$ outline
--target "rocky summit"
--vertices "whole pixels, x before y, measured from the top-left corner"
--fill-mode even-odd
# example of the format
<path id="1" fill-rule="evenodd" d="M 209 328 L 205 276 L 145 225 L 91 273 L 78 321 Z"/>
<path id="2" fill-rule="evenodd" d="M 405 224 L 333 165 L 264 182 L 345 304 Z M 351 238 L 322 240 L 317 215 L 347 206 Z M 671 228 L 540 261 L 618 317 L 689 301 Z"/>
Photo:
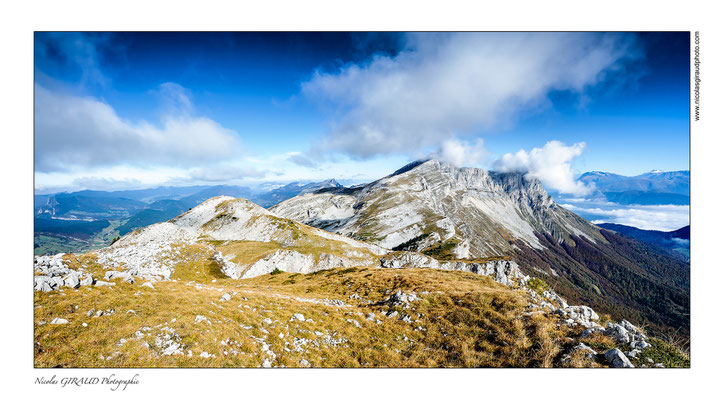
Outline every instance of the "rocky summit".
<path id="1" fill-rule="evenodd" d="M 543 256 L 557 247 L 612 243 L 615 238 L 555 204 L 538 183 L 517 174 L 500 174 L 469 168 L 461 169 L 434 160 L 412 164 L 377 182 L 355 188 L 330 187 L 296 197 L 268 210 L 246 200 L 223 196 L 212 198 L 170 220 L 131 232 L 107 248 L 85 253 L 34 257 L 35 319 L 35 365 L 75 367 L 449 367 L 688 367 L 688 357 L 673 344 L 657 338 L 659 331 L 644 331 L 622 298 L 613 298 L 601 282 L 599 296 L 617 301 L 619 315 L 598 307 L 590 289 L 587 297 L 566 295 L 580 293 L 561 283 L 573 270 L 552 262 L 547 272 L 528 260 L 532 253 Z M 634 270 L 645 278 L 650 272 Z"/>
<path id="2" fill-rule="evenodd" d="M 538 181 L 526 179 L 522 173 L 497 173 L 475 168 L 461 168 L 436 160 L 412 163 L 389 176 L 356 189 L 332 188 L 293 198 L 270 208 L 277 215 L 377 244 L 388 249 L 401 248 L 418 251 L 429 250 L 442 243 L 446 252 L 457 258 L 479 258 L 509 254 L 519 243 L 541 250 L 545 244 L 535 233 L 546 232 L 557 241 L 569 240 L 571 234 L 584 237 L 592 241 L 604 241 L 597 228 L 554 202 Z"/>

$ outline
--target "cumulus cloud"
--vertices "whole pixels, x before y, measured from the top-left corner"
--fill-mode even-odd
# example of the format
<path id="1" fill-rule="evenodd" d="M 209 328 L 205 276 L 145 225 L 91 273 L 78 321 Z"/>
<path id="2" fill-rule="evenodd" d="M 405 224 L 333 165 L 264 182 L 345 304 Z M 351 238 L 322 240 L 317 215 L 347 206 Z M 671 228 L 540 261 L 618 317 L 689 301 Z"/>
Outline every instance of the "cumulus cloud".
<path id="1" fill-rule="evenodd" d="M 473 142 L 463 141 L 456 139 L 449 139 L 442 143 L 438 151 L 432 154 L 431 157 L 439 159 L 448 162 L 457 166 L 474 166 L 480 164 L 488 154 L 484 146 L 484 141 L 481 139 L 477 139 Z"/>
<path id="2" fill-rule="evenodd" d="M 379 154 L 411 153 L 427 147 L 437 147 L 446 140 L 509 124 L 522 111 L 548 103 L 547 96 L 553 90 L 584 93 L 586 88 L 603 80 L 608 72 L 618 69 L 637 54 L 634 37 L 620 34 L 576 33 L 420 33 L 407 35 L 404 48 L 395 56 L 375 56 L 365 63 L 347 65 L 334 72 L 317 71 L 310 80 L 302 84 L 302 94 L 334 109 L 330 132 L 320 146 L 327 151 L 340 151 L 359 158 L 368 158 Z"/>
<path id="3" fill-rule="evenodd" d="M 176 166 L 191 167 L 235 158 L 240 154 L 241 146 L 238 134 L 205 117 L 194 116 L 189 113 L 165 113 L 158 125 L 145 121 L 130 121 L 120 117 L 110 105 L 94 97 L 82 97 L 55 92 L 35 84 L 35 164 L 37 172 L 63 171 L 72 169 L 118 165 L 122 164 Z M 159 89 L 168 97 L 173 96 L 175 103 L 189 110 L 190 101 L 180 86 L 166 84 Z"/>
<path id="4" fill-rule="evenodd" d="M 521 149 L 515 153 L 508 153 L 504 155 L 494 163 L 493 169 L 502 172 L 526 172 L 526 178 L 537 178 L 548 188 L 566 194 L 571 194 L 580 196 L 590 194 L 594 188 L 576 180 L 575 175 L 571 166 L 571 161 L 576 157 L 581 155 L 585 147 L 585 142 L 578 143 L 568 146 L 558 141 L 549 141 L 541 148 L 535 148 L 528 152 Z"/>
<path id="5" fill-rule="evenodd" d="M 689 224 L 689 206 L 665 205 L 637 206 L 624 206 L 610 203 L 606 204 L 593 204 L 582 204 L 584 205 L 561 204 L 564 207 L 587 218 L 596 224 L 603 223 L 615 223 L 635 227 L 641 229 L 665 231 L 670 231 L 678 229 Z"/>

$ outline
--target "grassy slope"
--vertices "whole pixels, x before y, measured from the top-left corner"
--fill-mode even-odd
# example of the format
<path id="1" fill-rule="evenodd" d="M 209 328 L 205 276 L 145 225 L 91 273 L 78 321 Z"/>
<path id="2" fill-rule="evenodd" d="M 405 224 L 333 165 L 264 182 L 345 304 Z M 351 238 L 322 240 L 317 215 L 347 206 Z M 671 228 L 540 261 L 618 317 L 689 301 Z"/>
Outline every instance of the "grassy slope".
<path id="1" fill-rule="evenodd" d="M 564 347 L 568 328 L 556 327 L 553 317 L 537 315 L 520 319 L 526 304 L 524 294 L 493 282 L 490 278 L 467 273 L 431 270 L 337 269 L 306 275 L 284 273 L 237 281 L 223 277 L 209 260 L 202 258 L 178 267 L 174 276 L 180 280 L 155 283 L 155 290 L 118 281 L 115 287 L 83 287 L 77 290 L 66 288 L 63 292 L 35 293 L 35 367 L 207 367 L 259 367 L 266 357 L 275 365 L 298 367 L 304 358 L 313 366 L 334 367 L 387 366 L 392 367 L 437 366 L 551 366 Z M 375 303 L 398 289 L 403 291 L 430 292 L 408 310 L 394 309 L 421 321 L 412 324 L 382 315 L 389 307 L 348 299 L 354 293 Z M 186 354 L 190 350 L 194 356 L 161 356 L 155 349 L 155 336 L 168 334 L 167 326 L 173 329 Z M 338 307 L 304 301 L 325 298 L 342 300 L 351 306 Z M 96 277 L 103 273 L 89 255 L 79 258 Z M 56 317 L 68 319 L 67 325 L 36 325 L 40 321 L 50 321 Z M 272 359 L 262 351 L 262 345 L 256 338 L 263 338 L 277 356 Z M 90 310 L 115 310 L 114 314 L 95 317 L 85 315 Z M 315 322 L 289 322 L 293 313 L 301 313 Z M 295 351 L 294 338 L 319 341 L 300 346 L 301 351 Z M 384 323 L 377 324 L 360 315 L 371 312 Z M 141 327 L 149 327 L 140 341 L 134 337 Z M 195 323 L 196 315 L 204 315 L 211 323 Z M 324 338 L 344 341 L 336 345 L 322 343 Z M 229 302 L 218 301 L 224 292 L 232 295 Z M 198 357 L 204 351 L 217 356 L 213 358 Z M 274 320 L 271 326 L 262 322 L 265 317 Z M 356 320 L 362 327 L 358 328 L 347 319 Z M 427 331 L 414 331 L 420 325 Z M 144 341 L 150 343 L 149 350 L 143 346 Z"/>
<path id="2" fill-rule="evenodd" d="M 202 244 L 181 248 L 185 262 L 177 265 L 171 281 L 157 282 L 154 289 L 117 281 L 113 287 L 84 287 L 47 293 L 35 292 L 35 367 L 259 367 L 268 359 L 275 366 L 302 367 L 304 360 L 314 367 L 543 367 L 560 366 L 591 367 L 605 364 L 604 358 L 587 359 L 578 351 L 565 363 L 562 358 L 582 329 L 560 326 L 556 316 L 541 314 L 526 316 L 527 294 L 494 282 L 488 277 L 463 272 L 426 269 L 404 269 L 354 268 L 329 270 L 308 274 L 277 273 L 244 280 L 232 280 L 223 275 L 211 257 L 211 251 Z M 663 342 L 652 341 L 656 347 L 646 351 L 646 356 L 670 366 L 688 366 L 688 359 Z M 378 304 L 396 290 L 415 291 L 423 300 L 411 303 L 411 308 L 393 307 L 400 315 L 389 319 L 383 314 L 391 310 L 388 305 Z M 94 254 L 69 255 L 72 269 L 82 265 L 97 278 L 103 279 L 105 270 L 94 262 Z M 226 249 L 246 259 L 267 251 L 256 242 L 229 242 Z M 162 355 L 155 339 L 167 335 L 181 344 L 183 355 Z M 595 335 L 582 341 L 601 352 L 616 345 L 607 336 Z M 340 307 L 312 302 L 324 299 L 342 300 L 347 306 Z M 86 315 L 90 310 L 114 310 L 113 314 L 97 317 Z M 313 322 L 289 321 L 294 313 L 301 313 Z M 69 324 L 55 326 L 48 323 L 55 317 L 67 319 Z M 374 313 L 381 324 L 365 319 L 368 313 Z M 398 318 L 408 313 L 414 323 L 404 322 Z M 232 295 L 228 302 L 219 300 L 224 293 Z M 264 351 L 264 344 L 277 355 L 272 357 Z M 209 358 L 199 357 L 203 351 L 216 356 Z M 194 321 L 200 315 L 211 323 Z M 349 299 L 355 293 L 362 299 Z"/>

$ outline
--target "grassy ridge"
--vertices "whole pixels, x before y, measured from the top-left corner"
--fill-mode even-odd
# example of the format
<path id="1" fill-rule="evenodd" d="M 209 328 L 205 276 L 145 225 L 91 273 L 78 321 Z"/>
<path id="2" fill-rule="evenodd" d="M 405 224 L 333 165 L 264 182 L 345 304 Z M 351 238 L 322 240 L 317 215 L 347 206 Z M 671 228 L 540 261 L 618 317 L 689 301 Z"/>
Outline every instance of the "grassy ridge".
<path id="1" fill-rule="evenodd" d="M 119 282 L 113 287 L 83 287 L 77 290 L 65 288 L 63 292 L 35 293 L 35 367 L 147 367 L 151 366 L 198 367 L 258 367 L 268 358 L 273 365 L 338 367 L 541 366 L 552 366 L 562 350 L 567 328 L 557 327 L 552 317 L 538 315 L 522 318 L 526 301 L 522 292 L 510 290 L 486 277 L 468 273 L 431 270 L 394 270 L 355 268 L 329 270 L 307 275 L 280 273 L 239 281 L 223 278 L 212 262 L 200 256 L 198 260 L 178 267 L 173 277 L 180 280 L 154 283 L 155 289 Z M 412 303 L 409 309 L 378 304 L 396 290 L 421 294 L 422 300 Z M 177 337 L 185 355 L 161 355 L 155 337 Z M 83 263 L 98 276 L 102 272 L 89 256 L 82 256 L 72 264 Z M 339 307 L 311 302 L 324 298 L 341 300 L 350 305 Z M 388 310 L 410 315 L 413 323 L 384 316 Z M 89 310 L 115 310 L 112 315 L 86 316 Z M 64 325 L 37 324 L 58 317 L 70 322 Z M 270 357 L 256 338 L 261 338 L 276 357 Z M 302 313 L 308 321 L 290 321 L 294 313 Z M 223 292 L 232 295 L 228 302 L 219 301 Z M 209 322 L 196 322 L 196 315 L 203 315 Z M 379 324 L 364 317 L 373 312 Z M 203 351 L 216 356 L 209 358 L 198 357 Z M 368 301 L 349 299 L 353 293 Z M 137 332 L 144 334 L 140 340 L 136 338 Z"/>

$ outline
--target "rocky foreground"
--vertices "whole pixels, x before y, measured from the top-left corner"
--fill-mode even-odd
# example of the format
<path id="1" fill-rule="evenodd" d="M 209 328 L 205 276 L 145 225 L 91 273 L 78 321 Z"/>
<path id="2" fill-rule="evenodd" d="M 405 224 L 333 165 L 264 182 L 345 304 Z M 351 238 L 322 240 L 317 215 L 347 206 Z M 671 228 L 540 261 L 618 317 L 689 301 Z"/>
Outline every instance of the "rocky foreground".
<path id="1" fill-rule="evenodd" d="M 515 262 L 500 260 L 485 263 L 463 262 L 441 262 L 417 253 L 393 252 L 383 255 L 378 266 L 324 269 L 306 274 L 283 272 L 278 269 L 247 279 L 233 279 L 224 271 L 225 263 L 213 252 L 188 253 L 180 249 L 177 255 L 181 260 L 160 274 L 108 263 L 102 253 L 64 254 L 35 258 L 35 367 L 522 367 L 688 367 L 688 358 L 674 347 L 651 337 L 628 321 L 615 322 L 586 306 L 571 306 L 542 282 L 522 274 Z"/>

